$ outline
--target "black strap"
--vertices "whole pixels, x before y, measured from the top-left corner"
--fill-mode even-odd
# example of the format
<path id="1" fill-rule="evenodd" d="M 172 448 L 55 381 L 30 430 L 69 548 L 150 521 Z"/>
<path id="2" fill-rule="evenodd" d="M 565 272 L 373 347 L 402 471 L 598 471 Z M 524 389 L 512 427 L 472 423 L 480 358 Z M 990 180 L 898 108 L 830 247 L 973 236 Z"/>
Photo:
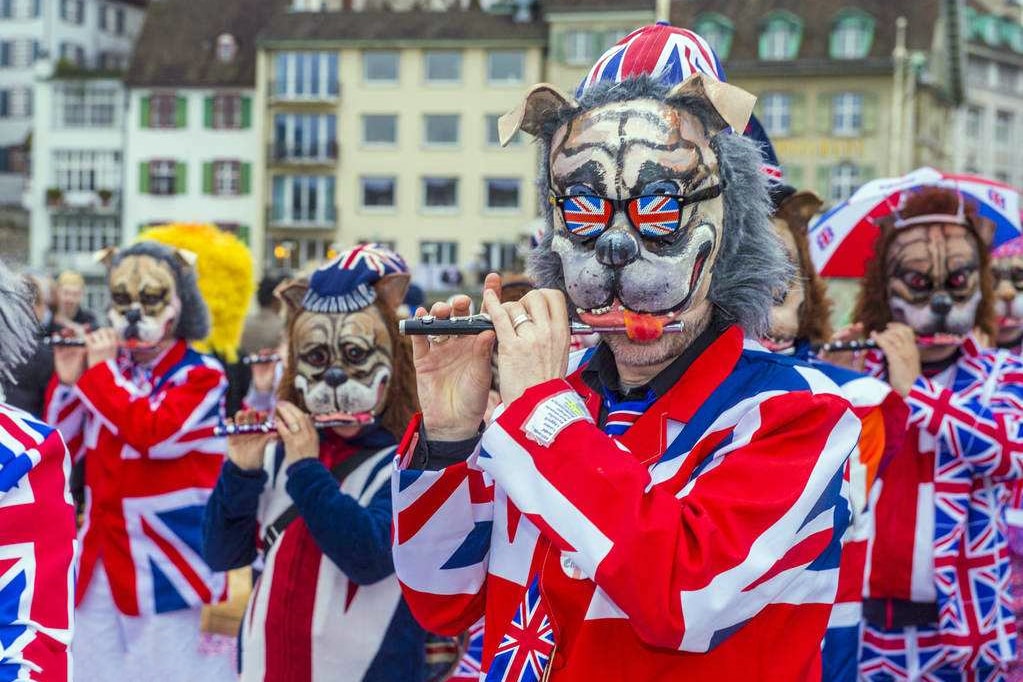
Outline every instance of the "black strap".
<path id="1" fill-rule="evenodd" d="M 283 512 L 265 529 L 263 537 L 263 549 L 264 555 L 268 554 L 271 548 L 290 524 L 298 518 L 299 511 L 296 505 L 292 504 Z M 340 483 L 356 469 L 372 457 L 380 452 L 381 448 L 365 448 L 358 451 L 333 467 L 330 471 L 333 477 Z"/>
<path id="2" fill-rule="evenodd" d="M 939 619 L 939 608 L 937 602 L 915 602 L 898 599 L 879 599 L 869 598 L 863 601 L 863 614 L 866 621 L 878 628 L 886 630 L 898 629 L 914 626 L 932 626 L 937 624 Z"/>

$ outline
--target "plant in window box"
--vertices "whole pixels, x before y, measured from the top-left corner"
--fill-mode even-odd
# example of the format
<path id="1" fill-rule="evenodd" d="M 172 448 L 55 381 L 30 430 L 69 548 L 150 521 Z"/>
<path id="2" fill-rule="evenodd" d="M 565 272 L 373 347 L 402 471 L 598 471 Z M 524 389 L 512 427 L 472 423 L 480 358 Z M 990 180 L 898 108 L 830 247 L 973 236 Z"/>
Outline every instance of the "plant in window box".
<path id="1" fill-rule="evenodd" d="M 46 189 L 46 205 L 52 207 L 61 205 L 63 201 L 63 192 L 60 188 L 54 187 Z"/>
<path id="2" fill-rule="evenodd" d="M 113 192 L 108 189 L 101 189 L 97 191 L 97 196 L 100 200 L 101 206 L 105 207 L 109 206 L 113 196 Z"/>

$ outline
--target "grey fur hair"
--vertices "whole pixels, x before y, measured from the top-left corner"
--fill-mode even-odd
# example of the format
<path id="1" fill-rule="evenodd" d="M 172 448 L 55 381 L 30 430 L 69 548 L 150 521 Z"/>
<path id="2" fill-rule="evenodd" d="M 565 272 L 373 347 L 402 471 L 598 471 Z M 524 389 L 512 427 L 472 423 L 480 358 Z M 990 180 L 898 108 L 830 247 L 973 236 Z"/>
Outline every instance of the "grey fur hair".
<path id="1" fill-rule="evenodd" d="M 110 264 L 111 269 L 128 256 L 148 256 L 167 264 L 174 275 L 178 298 L 181 303 L 181 311 L 174 333 L 175 337 L 191 341 L 198 341 L 206 338 L 210 332 L 210 319 L 207 306 L 198 288 L 196 273 L 192 267 L 187 266 L 173 248 L 154 241 L 141 241 L 127 248 L 117 251 Z"/>
<path id="2" fill-rule="evenodd" d="M 774 302 L 774 292 L 785 287 L 795 272 L 773 228 L 771 220 L 773 209 L 769 196 L 766 176 L 760 170 L 763 161 L 757 144 L 743 136 L 725 131 L 712 137 L 710 145 L 717 156 L 723 189 L 724 217 L 721 249 L 712 271 L 709 300 L 742 328 L 749 337 L 760 337 L 770 329 L 770 312 Z M 689 95 L 669 97 L 671 86 L 644 76 L 617 83 L 601 83 L 587 90 L 579 100 L 579 108 L 554 112 L 545 123 L 538 139 L 541 149 L 538 182 L 540 205 L 545 207 L 546 228 L 543 240 L 530 255 L 529 274 L 542 287 L 566 290 L 560 257 L 551 248 L 553 233 L 553 209 L 547 200 L 550 193 L 550 151 L 552 138 L 557 129 L 582 113 L 610 103 L 638 99 L 654 99 L 693 113 L 707 130 L 720 129 L 723 123 L 708 101 Z"/>
<path id="3" fill-rule="evenodd" d="M 29 359 L 32 355 L 38 341 L 38 322 L 33 311 L 30 291 L 23 279 L 14 273 L 0 259 L 0 379 L 12 380 L 11 371 Z M 0 400 L 4 397 L 0 386 Z"/>

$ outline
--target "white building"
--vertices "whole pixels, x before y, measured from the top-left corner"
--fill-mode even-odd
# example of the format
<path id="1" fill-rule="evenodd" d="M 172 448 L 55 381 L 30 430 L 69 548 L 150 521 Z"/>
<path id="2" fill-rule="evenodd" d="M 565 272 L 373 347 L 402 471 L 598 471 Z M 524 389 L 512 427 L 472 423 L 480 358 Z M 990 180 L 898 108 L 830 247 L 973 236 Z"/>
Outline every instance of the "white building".
<path id="1" fill-rule="evenodd" d="M 146 226 L 171 222 L 213 222 L 248 241 L 252 228 L 263 219 L 255 187 L 262 181 L 262 170 L 257 161 L 260 156 L 260 112 L 254 103 L 255 35 L 262 27 L 275 0 L 227 0 L 209 3 L 190 0 L 166 0 L 152 6 L 127 75 L 128 101 L 126 128 L 123 225 L 127 239 Z"/>
<path id="2" fill-rule="evenodd" d="M 112 73 L 122 71 L 127 65 L 134 41 L 139 32 L 145 12 L 146 0 L 0 0 L 0 204 L 19 201 L 28 167 L 26 142 L 33 125 L 35 111 L 40 105 L 34 93 L 36 62 L 44 58 L 58 65 L 57 72 L 64 75 L 84 70 Z"/>

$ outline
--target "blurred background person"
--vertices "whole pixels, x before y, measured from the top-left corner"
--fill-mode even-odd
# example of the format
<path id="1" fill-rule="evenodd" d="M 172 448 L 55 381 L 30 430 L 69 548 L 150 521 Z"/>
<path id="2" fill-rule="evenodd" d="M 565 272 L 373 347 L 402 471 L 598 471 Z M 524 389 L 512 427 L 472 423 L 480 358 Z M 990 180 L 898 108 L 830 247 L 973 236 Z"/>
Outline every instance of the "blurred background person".
<path id="1" fill-rule="evenodd" d="M 99 327 L 96 316 L 81 306 L 84 295 L 85 283 L 84 278 L 77 272 L 66 270 L 58 276 L 56 284 L 56 297 L 53 317 L 46 329 L 48 335 L 60 334 L 65 330 L 73 331 L 75 335 L 80 336 Z"/>
<path id="2" fill-rule="evenodd" d="M 53 350 L 48 344 L 37 343 L 33 352 L 26 360 L 11 368 L 9 377 L 0 377 L 0 384 L 9 404 L 25 411 L 37 418 L 41 418 L 46 388 L 53 373 Z M 38 337 L 49 313 L 44 293 L 45 282 L 33 275 L 24 275 L 23 280 L 27 293 L 31 297 L 32 309 L 37 327 L 33 330 L 23 332 Z"/>
<path id="3" fill-rule="evenodd" d="M 256 313 L 246 318 L 241 341 L 241 349 L 244 354 L 253 354 L 277 348 L 282 343 L 284 332 L 284 323 L 281 313 L 281 303 L 274 295 L 274 290 L 285 278 L 281 276 L 266 275 L 262 278 L 257 288 L 257 301 L 259 308 Z"/>

